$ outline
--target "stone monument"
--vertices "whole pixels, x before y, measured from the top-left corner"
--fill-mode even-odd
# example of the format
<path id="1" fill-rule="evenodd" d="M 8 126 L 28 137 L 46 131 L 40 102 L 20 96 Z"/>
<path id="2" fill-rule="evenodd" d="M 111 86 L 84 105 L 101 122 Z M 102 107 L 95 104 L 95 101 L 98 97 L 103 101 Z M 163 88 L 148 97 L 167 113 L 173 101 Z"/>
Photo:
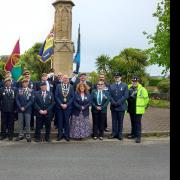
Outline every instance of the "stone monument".
<path id="1" fill-rule="evenodd" d="M 72 9 L 74 5 L 74 3 L 70 0 L 56 0 L 53 4 L 54 8 L 55 6 L 55 11 L 54 30 L 55 35 L 54 42 L 54 53 L 53 68 L 55 69 L 55 73 L 62 72 L 63 74 L 67 74 L 69 77 L 72 73 L 73 69 L 73 61 L 74 45 L 71 39 L 72 39 Z"/>

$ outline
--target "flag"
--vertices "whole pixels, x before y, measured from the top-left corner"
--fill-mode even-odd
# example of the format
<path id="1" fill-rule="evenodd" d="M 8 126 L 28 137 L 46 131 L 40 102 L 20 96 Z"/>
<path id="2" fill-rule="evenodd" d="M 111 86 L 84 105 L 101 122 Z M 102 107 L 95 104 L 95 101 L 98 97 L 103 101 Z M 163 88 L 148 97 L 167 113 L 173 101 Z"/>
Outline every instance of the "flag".
<path id="1" fill-rule="evenodd" d="M 40 49 L 39 54 L 38 56 L 40 61 L 44 63 L 48 62 L 50 59 L 51 61 L 54 53 L 54 35 L 53 28 L 50 33 L 48 35 L 41 48 Z"/>
<path id="2" fill-rule="evenodd" d="M 10 71 L 12 75 L 12 78 L 16 80 L 17 80 L 21 77 L 22 73 L 22 68 L 20 60 L 19 61 L 20 55 L 20 46 L 19 41 L 21 40 L 18 40 L 13 50 L 13 51 L 9 57 L 6 63 L 5 68 L 6 71 Z"/>
<path id="3" fill-rule="evenodd" d="M 77 50 L 76 54 L 74 58 L 74 63 L 76 63 L 76 72 L 79 73 L 80 63 L 80 25 L 79 23 L 78 33 L 78 37 L 77 46 Z"/>

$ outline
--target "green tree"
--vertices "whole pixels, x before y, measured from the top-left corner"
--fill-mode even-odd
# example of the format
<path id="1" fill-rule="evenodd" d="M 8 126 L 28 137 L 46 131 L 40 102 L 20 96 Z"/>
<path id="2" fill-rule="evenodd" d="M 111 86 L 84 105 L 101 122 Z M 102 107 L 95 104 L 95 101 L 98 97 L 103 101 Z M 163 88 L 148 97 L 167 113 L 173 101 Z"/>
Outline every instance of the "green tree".
<path id="1" fill-rule="evenodd" d="M 104 72 L 106 75 L 107 79 L 109 82 L 113 82 L 114 81 L 113 76 L 114 72 L 120 72 L 124 75 L 123 76 L 124 81 L 128 83 L 132 77 L 132 76 L 136 75 L 140 77 L 145 80 L 147 78 L 143 78 L 148 75 L 145 72 L 145 67 L 148 66 L 148 57 L 145 51 L 144 51 L 140 49 L 130 48 L 126 48 L 117 56 L 113 57 L 112 59 L 108 56 L 103 55 L 99 56 L 96 60 L 96 64 L 98 72 Z"/>
<path id="2" fill-rule="evenodd" d="M 47 73 L 49 71 L 50 67 L 50 62 L 44 63 L 38 60 L 38 54 L 40 49 L 42 45 L 42 43 L 36 43 L 22 55 L 20 59 L 22 63 L 23 69 L 26 69 L 30 71 L 32 75 L 32 79 L 35 80 L 39 80 L 41 77 L 42 73 Z"/>
<path id="3" fill-rule="evenodd" d="M 110 57 L 107 55 L 103 55 L 105 54 L 102 55 L 98 57 L 97 57 L 96 61 L 96 65 L 98 72 L 101 72 L 108 73 L 109 69 L 109 67 Z"/>
<path id="4" fill-rule="evenodd" d="M 89 73 L 88 77 L 89 75 L 89 79 L 88 79 L 92 84 L 96 84 L 98 80 L 99 76 L 97 73 L 98 72 L 92 71 L 94 72 Z"/>
<path id="5" fill-rule="evenodd" d="M 150 58 L 150 62 L 153 64 L 157 64 L 165 68 L 162 73 L 164 74 L 170 70 L 170 0 L 162 0 L 158 3 L 156 12 L 153 15 L 154 18 L 155 16 L 158 20 L 158 24 L 156 28 L 156 32 L 152 35 L 153 34 L 148 34 L 147 32 L 143 32 L 147 37 L 148 41 L 149 39 L 148 43 L 152 45 L 152 47 L 146 50 L 149 54 Z"/>

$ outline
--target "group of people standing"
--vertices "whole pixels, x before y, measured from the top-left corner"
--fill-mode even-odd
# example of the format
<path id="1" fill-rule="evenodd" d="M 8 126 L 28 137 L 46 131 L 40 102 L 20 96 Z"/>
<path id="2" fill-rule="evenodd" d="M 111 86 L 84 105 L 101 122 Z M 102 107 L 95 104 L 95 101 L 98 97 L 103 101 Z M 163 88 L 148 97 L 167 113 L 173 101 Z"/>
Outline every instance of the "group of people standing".
<path id="1" fill-rule="evenodd" d="M 127 137 L 135 140 L 135 142 L 140 143 L 141 141 L 141 120 L 149 101 L 147 90 L 139 83 L 139 77 L 132 77 L 132 83 L 129 85 L 121 81 L 122 75 L 121 73 L 115 73 L 114 76 L 115 83 L 111 84 L 106 83 L 104 74 L 100 74 L 97 84 L 92 85 L 87 79 L 86 73 L 81 73 L 79 77 L 75 73 L 71 79 L 66 75 L 59 73 L 55 76 L 53 69 L 51 69 L 49 74 L 43 73 L 40 82 L 32 82 L 30 78 L 30 72 L 26 70 L 23 74 L 24 77 L 22 81 L 16 82 L 12 80 L 10 71 L 6 73 L 5 78 L 0 84 L 0 99 L 1 121 L 1 141 L 7 137 L 11 140 L 13 139 L 14 127 L 14 120 L 18 118 L 19 128 L 19 134 L 15 141 L 19 141 L 26 138 L 27 142 L 31 142 L 31 132 L 34 124 L 34 117 L 36 117 L 35 136 L 35 142 L 41 142 L 41 131 L 45 125 L 45 141 L 50 143 L 51 126 L 51 122 L 54 121 L 54 125 L 58 131 L 56 141 L 60 141 L 64 138 L 67 142 L 71 139 L 82 139 L 92 136 L 94 140 L 98 139 L 103 140 L 104 136 L 104 131 L 109 131 L 107 124 L 107 110 L 109 102 L 110 106 L 112 118 L 112 133 L 109 138 L 123 139 L 123 122 L 125 113 L 129 112 L 131 121 L 132 129 L 131 133 Z M 91 128 L 89 117 L 90 108 L 92 113 L 92 126 Z"/>

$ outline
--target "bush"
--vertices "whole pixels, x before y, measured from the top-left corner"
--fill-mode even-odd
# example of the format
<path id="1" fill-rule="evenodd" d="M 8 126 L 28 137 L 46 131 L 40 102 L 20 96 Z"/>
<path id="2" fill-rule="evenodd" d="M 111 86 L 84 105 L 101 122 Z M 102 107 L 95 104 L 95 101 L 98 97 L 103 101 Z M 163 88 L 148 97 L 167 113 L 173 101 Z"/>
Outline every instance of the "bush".
<path id="1" fill-rule="evenodd" d="M 89 76 L 88 80 L 93 84 L 96 84 L 99 78 L 99 75 L 94 71 L 90 73 Z"/>
<path id="2" fill-rule="evenodd" d="M 169 79 L 165 79 L 163 80 L 157 84 L 157 86 L 160 92 L 163 93 L 168 93 L 170 89 L 170 80 Z"/>
<path id="3" fill-rule="evenodd" d="M 162 80 L 162 78 L 160 78 L 150 77 L 149 80 L 149 86 L 157 86 L 159 82 L 163 81 Z"/>
<path id="4" fill-rule="evenodd" d="M 170 101 L 166 100 L 151 99 L 150 99 L 149 104 L 150 107 L 154 107 L 165 108 L 170 108 Z"/>

